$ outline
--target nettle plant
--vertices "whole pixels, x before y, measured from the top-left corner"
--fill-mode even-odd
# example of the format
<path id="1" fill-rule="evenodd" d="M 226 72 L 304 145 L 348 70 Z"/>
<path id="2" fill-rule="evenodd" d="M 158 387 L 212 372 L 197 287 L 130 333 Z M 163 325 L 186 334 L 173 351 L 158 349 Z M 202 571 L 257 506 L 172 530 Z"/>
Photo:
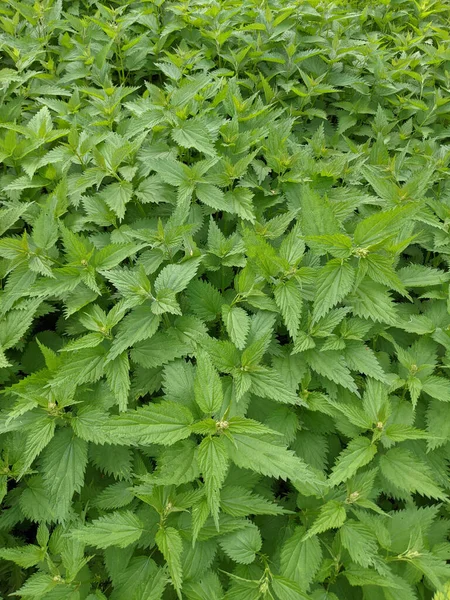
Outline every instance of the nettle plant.
<path id="1" fill-rule="evenodd" d="M 0 594 L 28 599 L 111 600 L 443 600 L 450 598 L 449 489 L 450 430 L 449 171 L 450 104 L 449 3 L 445 0 L 397 0 L 378 2 L 256 0 L 116 2 L 11 0 L 0 7 L 2 67 L 0 71 L 0 379 L 2 387 L 0 421 Z"/>

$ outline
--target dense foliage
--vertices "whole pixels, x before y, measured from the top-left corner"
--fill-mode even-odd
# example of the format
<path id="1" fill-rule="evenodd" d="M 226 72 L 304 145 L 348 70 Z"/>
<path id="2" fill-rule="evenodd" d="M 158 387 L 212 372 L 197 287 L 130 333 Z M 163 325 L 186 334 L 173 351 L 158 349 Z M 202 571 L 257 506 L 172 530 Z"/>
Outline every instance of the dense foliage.
<path id="1" fill-rule="evenodd" d="M 450 597 L 449 491 L 450 427 L 450 301 L 449 297 L 450 153 L 450 4 L 444 0 L 406 0 L 350 2 L 271 0 L 169 0 L 135 1 L 9 0 L 0 6 L 0 161 L 0 382 L 2 387 L 0 421 L 0 593 L 28 599 L 197 600 L 444 600 Z"/>

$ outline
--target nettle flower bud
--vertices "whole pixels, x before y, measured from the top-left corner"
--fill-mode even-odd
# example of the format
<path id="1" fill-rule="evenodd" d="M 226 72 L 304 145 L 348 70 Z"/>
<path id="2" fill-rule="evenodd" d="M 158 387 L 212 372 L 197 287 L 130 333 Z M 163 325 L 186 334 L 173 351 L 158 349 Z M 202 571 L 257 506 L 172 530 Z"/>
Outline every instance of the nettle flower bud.
<path id="1" fill-rule="evenodd" d="M 365 258 L 369 254 L 369 250 L 366 248 L 359 247 L 355 249 L 354 248 L 353 253 L 354 255 L 360 258 Z"/>
<path id="2" fill-rule="evenodd" d="M 225 420 L 220 420 L 216 422 L 216 427 L 218 431 L 222 431 L 228 429 L 229 427 L 229 422 Z"/>
<path id="3" fill-rule="evenodd" d="M 409 559 L 416 558 L 422 555 L 421 554 L 421 553 L 415 550 L 410 550 L 412 551 L 408 551 L 405 555 L 405 557 Z"/>
<path id="4" fill-rule="evenodd" d="M 360 497 L 361 495 L 359 491 L 354 491 L 347 497 L 346 502 L 348 504 L 356 502 Z"/>

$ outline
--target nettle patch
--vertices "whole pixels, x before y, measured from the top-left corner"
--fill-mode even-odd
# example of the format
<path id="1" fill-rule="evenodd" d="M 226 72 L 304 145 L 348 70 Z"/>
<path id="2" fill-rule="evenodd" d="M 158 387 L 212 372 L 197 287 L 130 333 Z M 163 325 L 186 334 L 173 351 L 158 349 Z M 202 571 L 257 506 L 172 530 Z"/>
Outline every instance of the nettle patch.
<path id="1" fill-rule="evenodd" d="M 449 180 L 450 96 L 448 1 L 339 2 L 255 0 L 118 2 L 9 0 L 0 7 L 0 161 L 0 403 L 0 594 L 40 600 L 307 600 L 444 600 L 450 597 L 449 491 L 450 425 Z"/>

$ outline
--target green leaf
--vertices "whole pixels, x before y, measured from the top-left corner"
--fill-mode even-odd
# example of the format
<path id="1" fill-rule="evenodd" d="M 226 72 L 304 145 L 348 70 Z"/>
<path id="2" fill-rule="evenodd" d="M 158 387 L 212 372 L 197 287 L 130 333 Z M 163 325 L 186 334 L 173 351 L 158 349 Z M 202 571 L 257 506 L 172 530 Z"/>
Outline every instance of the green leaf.
<path id="1" fill-rule="evenodd" d="M 34 427 L 27 433 L 24 445 L 20 451 L 19 458 L 15 466 L 20 479 L 30 467 L 35 459 L 49 443 L 53 438 L 55 431 L 55 420 L 44 417 L 34 424 Z"/>
<path id="2" fill-rule="evenodd" d="M 113 573 L 114 581 L 114 591 L 112 597 L 118 600 L 156 600 L 161 600 L 163 594 L 167 584 L 168 579 L 165 570 L 157 567 L 156 563 L 150 558 L 146 556 L 139 556 L 131 559 L 124 570 Z M 96 596 L 91 600 L 104 600 L 100 597 Z M 123 567 L 123 558 L 121 555 L 122 563 Z"/>
<path id="3" fill-rule="evenodd" d="M 412 264 L 399 270 L 397 274 L 405 287 L 430 287 L 446 283 L 449 279 L 449 275 L 444 271 L 438 269 L 434 269 L 428 266 Z"/>
<path id="4" fill-rule="evenodd" d="M 64 516 L 68 513 L 73 494 L 80 491 L 84 482 L 84 474 L 87 464 L 87 442 L 75 436 L 72 430 L 68 428 L 58 430 L 53 438 L 45 449 L 42 456 L 42 472 L 46 488 L 50 496 L 58 499 L 58 507 Z"/>
<path id="5" fill-rule="evenodd" d="M 132 502 L 135 496 L 130 492 L 128 483 L 119 481 L 105 488 L 95 500 L 95 506 L 103 510 L 114 510 L 126 506 Z"/>
<path id="6" fill-rule="evenodd" d="M 196 189 L 196 195 L 199 200 L 204 204 L 218 211 L 227 211 L 231 212 L 232 207 L 228 203 L 225 199 L 224 194 L 222 190 L 216 186 L 208 183 L 198 183 Z"/>
<path id="7" fill-rule="evenodd" d="M 385 287 L 369 280 L 364 280 L 358 287 L 346 300 L 351 307 L 354 315 L 364 318 L 370 319 L 374 321 L 394 325 L 398 322 L 397 312 L 394 303 Z"/>
<path id="8" fill-rule="evenodd" d="M 174 402 L 164 401 L 158 404 L 150 404 L 133 411 L 128 411 L 119 416 L 111 417 L 102 428 L 110 443 L 123 444 L 156 444 L 171 445 L 189 436 L 191 432 L 190 426 L 193 422 L 193 416 L 187 408 Z"/>
<path id="9" fill-rule="evenodd" d="M 11 561 L 24 568 L 29 568 L 36 565 L 45 559 L 45 549 L 41 548 L 38 546 L 29 544 L 29 545 L 12 548 L 0 548 L 0 557 L 4 560 Z"/>
<path id="10" fill-rule="evenodd" d="M 164 449 L 158 457 L 157 468 L 154 472 L 147 476 L 143 476 L 143 480 L 160 485 L 180 485 L 194 480 L 199 477 L 200 472 L 198 463 L 197 450 L 197 446 L 192 439 L 186 439 Z"/>
<path id="11" fill-rule="evenodd" d="M 428 439 L 429 435 L 424 431 L 415 428 L 411 426 L 402 424 L 395 423 L 387 426 L 384 431 L 384 435 L 390 440 L 396 442 L 402 441 L 410 439 Z"/>
<path id="12" fill-rule="evenodd" d="M 133 186 L 128 182 L 122 181 L 119 183 L 113 183 L 105 187 L 99 195 L 99 198 L 105 202 L 117 216 L 121 220 L 125 217 L 126 206 L 131 199 L 133 191 Z"/>
<path id="13" fill-rule="evenodd" d="M 317 278 L 316 293 L 313 312 L 313 320 L 317 321 L 327 313 L 332 308 L 346 297 L 352 290 L 355 278 L 355 271 L 351 265 L 339 259 L 332 259 L 320 270 Z"/>
<path id="14" fill-rule="evenodd" d="M 223 392 L 220 378 L 211 361 L 205 352 L 197 352 L 197 364 L 195 381 L 194 385 L 195 395 L 195 400 L 203 413 L 213 414 L 219 411 L 223 402 Z"/>
<path id="15" fill-rule="evenodd" d="M 230 338 L 237 348 L 242 349 L 245 347 L 245 343 L 250 327 L 250 323 L 248 315 L 244 309 L 236 306 L 231 306 L 224 304 L 222 307 L 223 320 Z"/>
<path id="16" fill-rule="evenodd" d="M 329 350 L 323 350 L 319 352 L 316 348 L 306 350 L 304 354 L 305 360 L 313 370 L 334 382 L 354 392 L 357 392 L 357 388 L 353 378 L 352 378 L 343 358 L 342 354 L 337 351 Z"/>
<path id="17" fill-rule="evenodd" d="M 374 352 L 367 346 L 356 340 L 347 340 L 344 355 L 346 364 L 350 369 L 364 374 L 372 378 L 383 382 L 386 381 L 386 376 Z"/>
<path id="18" fill-rule="evenodd" d="M 242 487 L 229 485 L 228 484 L 221 490 L 220 506 L 223 511 L 235 517 L 243 517 L 251 515 L 267 514 L 268 515 L 280 515 L 286 512 L 283 508 L 272 502 Z"/>
<path id="19" fill-rule="evenodd" d="M 285 324 L 291 336 L 295 341 L 300 322 L 302 306 L 302 296 L 300 291 L 293 279 L 283 282 L 282 282 L 275 287 L 274 292 L 275 301 L 282 315 Z"/>
<path id="20" fill-rule="evenodd" d="M 345 259 L 351 255 L 352 241 L 350 237 L 343 234 L 337 233 L 330 235 L 323 235 L 307 236 L 306 240 L 309 246 L 313 249 L 316 254 L 323 255 L 329 253 L 335 258 Z"/>
<path id="21" fill-rule="evenodd" d="M 202 280 L 194 280 L 189 285 L 187 289 L 187 295 L 193 311 L 198 317 L 206 321 L 214 321 L 221 313 L 221 307 L 224 302 L 221 295 L 214 286 L 207 282 Z"/>
<path id="22" fill-rule="evenodd" d="M 417 492 L 422 495 L 433 498 L 445 499 L 446 495 L 438 485 L 433 481 L 433 476 L 432 472 L 426 464 L 422 462 L 405 448 L 397 447 L 389 450 L 380 460 L 381 473 L 392 483 L 397 487 L 402 490 L 413 493 Z"/>
<path id="23" fill-rule="evenodd" d="M 157 293 L 165 289 L 169 289 L 176 293 L 178 293 L 185 289 L 196 273 L 200 262 L 196 259 L 192 259 L 184 263 L 173 265 L 168 265 L 162 269 L 155 282 L 155 290 Z"/>
<path id="24" fill-rule="evenodd" d="M 106 376 L 109 387 L 116 399 L 119 406 L 119 410 L 123 412 L 127 408 L 130 385 L 128 352 L 124 352 L 115 358 L 107 363 L 105 369 Z"/>
<path id="25" fill-rule="evenodd" d="M 171 135 L 174 141 L 184 148 L 194 148 L 210 156 L 214 156 L 215 154 L 214 146 L 212 142 L 211 136 L 206 128 L 205 123 L 198 119 L 191 119 L 178 124 L 177 128 L 172 130 Z"/>
<path id="26" fill-rule="evenodd" d="M 312 536 L 304 540 L 305 529 L 301 527 L 297 527 L 293 535 L 286 540 L 281 550 L 281 567 L 280 571 L 283 576 L 297 583 L 300 588 L 307 592 L 319 568 L 322 561 L 322 553 L 320 543 L 316 536 Z"/>
<path id="27" fill-rule="evenodd" d="M 329 202 L 321 197 L 308 186 L 305 185 L 292 188 L 292 193 L 300 197 L 302 212 L 302 230 L 309 235 L 328 235 L 340 232 L 340 225 L 334 214 Z"/>
<path id="28" fill-rule="evenodd" d="M 382 242 L 399 231 L 404 224 L 404 221 L 412 216 L 415 208 L 410 206 L 401 206 L 388 211 L 380 212 L 374 214 L 359 222 L 354 233 L 354 242 L 356 246 L 366 248 Z"/>
<path id="29" fill-rule="evenodd" d="M 330 529 L 340 528 L 344 523 L 346 519 L 346 511 L 343 503 L 335 500 L 330 500 L 321 507 L 318 516 L 304 537 L 305 540 Z"/>
<path id="30" fill-rule="evenodd" d="M 340 530 L 340 537 L 343 547 L 347 549 L 353 561 L 363 567 L 367 567 L 373 564 L 377 555 L 377 545 L 372 531 L 362 523 L 352 520 L 347 520 L 342 526 Z"/>
<path id="31" fill-rule="evenodd" d="M 224 201 L 228 207 L 223 209 L 227 212 L 238 215 L 241 219 L 249 221 L 253 224 L 256 220 L 254 212 L 253 197 L 253 193 L 249 190 L 242 187 L 236 187 L 232 190 L 227 191 L 224 195 Z"/>
<path id="32" fill-rule="evenodd" d="M 221 537 L 219 543 L 224 552 L 234 561 L 241 564 L 250 564 L 255 560 L 257 552 L 261 549 L 262 541 L 258 527 L 249 521 L 244 528 L 237 531 Z"/>
<path id="33" fill-rule="evenodd" d="M 434 449 L 443 445 L 450 439 L 450 403 L 443 403 L 437 400 L 433 400 L 429 403 L 426 415 L 427 423 L 427 430 L 430 437 L 428 441 L 428 446 L 430 449 Z"/>
<path id="34" fill-rule="evenodd" d="M 184 589 L 189 599 L 196 600 L 221 600 L 224 595 L 219 578 L 216 573 L 212 571 L 208 571 L 200 580 L 196 582 L 190 581 L 185 584 Z"/>
<path id="35" fill-rule="evenodd" d="M 204 478 L 206 495 L 207 500 L 210 511 L 218 527 L 218 520 L 220 501 L 220 492 L 228 470 L 228 456 L 225 444 L 223 438 L 217 437 L 205 437 L 201 443 L 198 450 L 198 458 L 199 466 Z"/>
<path id="36" fill-rule="evenodd" d="M 183 542 L 180 534 L 174 527 L 165 527 L 158 530 L 155 536 L 156 544 L 163 555 L 168 565 L 172 583 L 176 591 L 179 598 L 181 598 L 182 574 L 181 556 L 183 549 Z"/>
<path id="37" fill-rule="evenodd" d="M 374 569 L 353 566 L 345 571 L 345 575 L 351 586 L 378 586 L 382 588 L 386 588 L 401 589 L 400 585 L 398 585 L 392 577 L 386 575 L 386 573 L 380 574 Z"/>
<path id="38" fill-rule="evenodd" d="M 37 310 L 42 301 L 38 300 L 33 300 L 26 304 L 22 303 L 19 309 L 10 311 L 1 321 L 0 334 L 0 346 L 4 351 L 16 345 L 18 341 L 22 338 L 30 326 L 35 316 Z"/>
<path id="39" fill-rule="evenodd" d="M 40 598 L 58 586 L 59 580 L 45 573 L 35 573 L 29 577 L 22 587 L 16 591 L 14 595 L 18 595 L 24 598 L 28 598 L 35 599 Z"/>
<path id="40" fill-rule="evenodd" d="M 174 336 L 170 336 L 166 333 L 158 332 L 149 339 L 142 342 L 137 343 L 131 351 L 131 360 L 148 369 L 161 366 L 168 363 L 177 358 L 181 357 L 189 352 L 189 347 L 183 342 L 178 339 Z"/>
<path id="41" fill-rule="evenodd" d="M 272 577 L 272 588 L 278 600 L 308 600 L 309 598 L 300 588 L 297 583 L 289 579 L 277 575 Z"/>
<path id="42" fill-rule="evenodd" d="M 359 468 L 369 463 L 374 457 L 377 451 L 377 447 L 371 442 L 369 438 L 360 436 L 350 441 L 346 448 L 342 451 L 337 460 L 329 480 L 329 484 L 333 487 L 353 476 Z"/>
<path id="43" fill-rule="evenodd" d="M 169 289 L 161 289 L 157 294 L 155 299 L 152 304 L 152 311 L 158 315 L 166 313 L 174 314 L 178 315 L 182 315 L 182 310 L 181 312 L 180 306 L 176 299 L 176 293 Z"/>
<path id="44" fill-rule="evenodd" d="M 430 396 L 434 398 L 443 402 L 450 402 L 450 380 L 443 377 L 433 375 L 426 378 L 422 383 L 422 391 L 426 393 Z"/>
<path id="45" fill-rule="evenodd" d="M 260 367 L 258 369 L 251 373 L 251 390 L 253 394 L 264 398 L 268 398 L 277 402 L 288 404 L 300 404 L 300 398 L 288 388 L 284 383 L 277 370 Z"/>
<path id="46" fill-rule="evenodd" d="M 245 468 L 252 470 L 267 476 L 294 480 L 292 481 L 304 482 L 314 485 L 317 483 L 317 478 L 310 468 L 290 450 L 260 438 L 245 434 L 239 434 L 235 433 L 232 440 L 224 438 L 225 447 L 230 458 L 238 467 Z"/>
<path id="47" fill-rule="evenodd" d="M 141 520 L 130 511 L 123 512 L 115 512 L 101 517 L 82 527 L 72 529 L 69 535 L 85 544 L 104 549 L 113 546 L 124 548 L 138 541 L 144 530 L 144 525 Z"/>
<path id="48" fill-rule="evenodd" d="M 110 244 L 101 248 L 95 255 L 93 259 L 93 262 L 97 270 L 107 270 L 112 269 L 118 265 L 125 259 L 133 255 L 146 245 L 145 244 L 137 243 L 127 243 L 125 244 Z M 106 271 L 105 275 L 107 278 L 110 272 Z"/>

